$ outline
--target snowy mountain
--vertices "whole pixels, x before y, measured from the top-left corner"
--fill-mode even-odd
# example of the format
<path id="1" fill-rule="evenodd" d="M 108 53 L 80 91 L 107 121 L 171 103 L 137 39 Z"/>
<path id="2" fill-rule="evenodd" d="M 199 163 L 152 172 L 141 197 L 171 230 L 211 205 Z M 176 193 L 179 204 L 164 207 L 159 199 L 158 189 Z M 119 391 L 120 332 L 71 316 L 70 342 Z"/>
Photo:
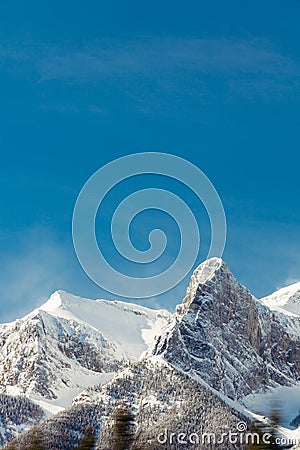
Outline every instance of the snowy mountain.
<path id="1" fill-rule="evenodd" d="M 140 306 L 122 302 L 100 300 L 96 301 L 80 298 L 62 291 L 54 293 L 46 303 L 23 318 L 8 324 L 0 325 L 0 392 L 11 394 L 24 394 L 39 401 L 41 405 L 53 412 L 70 405 L 73 397 L 87 386 L 108 381 L 118 371 L 139 358 L 168 319 L 169 315 L 166 311 L 154 311 Z"/>
<path id="2" fill-rule="evenodd" d="M 246 395 L 265 387 L 294 384 L 300 379 L 300 321 L 295 312 L 299 306 L 300 297 L 297 293 L 297 286 L 289 288 L 289 295 L 283 290 L 284 299 L 282 299 L 282 292 L 276 293 L 269 298 L 257 301 L 246 288 L 238 283 L 224 262 L 217 258 L 213 258 L 200 265 L 193 275 L 182 304 L 177 307 L 171 322 L 152 346 L 151 354 L 160 355 L 171 364 L 193 377 L 198 377 L 205 381 L 208 385 L 232 399 L 240 399 Z M 279 311 L 274 312 L 268 305 L 281 305 Z M 285 307 L 292 304 L 294 312 L 286 311 Z"/>
<path id="3" fill-rule="evenodd" d="M 62 291 L 57 292 L 42 306 L 20 320 L 0 326 L 0 376 L 2 393 L 27 395 L 46 409 L 57 413 L 33 429 L 45 438 L 45 448 L 71 449 L 78 444 L 81 436 L 89 426 L 97 437 L 97 449 L 109 448 L 114 410 L 125 401 L 135 413 L 137 444 L 145 448 L 182 448 L 175 443 L 160 445 L 155 437 L 167 428 L 178 433 L 220 432 L 229 428 L 234 432 L 239 421 L 249 422 L 254 413 L 269 415 L 261 406 L 266 400 L 290 398 L 284 412 L 284 427 L 298 426 L 300 405 L 296 398 L 300 391 L 300 283 L 281 289 L 264 299 L 257 299 L 236 280 L 225 263 L 220 258 L 212 258 L 199 266 L 193 274 L 184 299 L 172 314 L 162 310 L 156 311 L 132 304 L 102 300 L 94 301 L 80 298 Z M 17 440 L 17 448 L 26 448 L 35 431 L 29 431 Z M 192 444 L 184 448 L 206 449 L 211 447 Z M 230 446 L 227 442 L 226 448 L 246 448 L 241 444 Z M 70 405 L 73 398 L 72 408 L 57 412 L 64 407 Z M 294 437 L 297 431 L 284 429 Z M 224 448 L 224 443 L 211 448 Z"/>

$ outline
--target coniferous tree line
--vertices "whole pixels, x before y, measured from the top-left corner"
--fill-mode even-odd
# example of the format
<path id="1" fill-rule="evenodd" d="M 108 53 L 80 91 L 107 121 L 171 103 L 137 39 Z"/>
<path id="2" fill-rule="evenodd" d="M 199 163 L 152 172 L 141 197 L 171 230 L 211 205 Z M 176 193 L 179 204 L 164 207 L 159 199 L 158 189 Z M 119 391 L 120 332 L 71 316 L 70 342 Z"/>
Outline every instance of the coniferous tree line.
<path id="1" fill-rule="evenodd" d="M 40 407 L 28 398 L 21 396 L 13 396 L 5 394 L 0 394 L 0 446 L 4 445 L 6 441 L 13 439 L 17 435 L 17 431 L 20 426 L 27 424 L 29 427 L 41 421 L 44 417 L 44 413 L 41 407 Z"/>
<path id="2" fill-rule="evenodd" d="M 34 429 L 12 442 L 13 447 L 7 446 L 5 450 L 24 449 L 36 435 L 36 431 L 43 436 L 46 450 L 54 448 L 58 450 L 88 449 L 103 450 L 127 450 L 173 450 L 182 449 L 183 445 L 174 439 L 163 444 L 158 442 L 158 436 L 166 430 L 177 434 L 184 433 L 188 436 L 195 433 L 200 436 L 205 433 L 214 433 L 217 437 L 229 430 L 235 431 L 238 422 L 242 420 L 248 423 L 250 430 L 250 422 L 238 412 L 227 405 L 207 388 L 192 380 L 186 375 L 163 364 L 154 364 L 148 361 L 143 361 L 137 363 L 103 387 L 101 392 L 98 386 L 94 393 L 90 390 L 90 401 L 76 405 L 62 412 L 43 422 Z M 247 449 L 246 445 L 225 443 L 206 443 L 188 444 L 184 445 L 184 449 L 202 450 L 206 449 L 220 450 Z"/>

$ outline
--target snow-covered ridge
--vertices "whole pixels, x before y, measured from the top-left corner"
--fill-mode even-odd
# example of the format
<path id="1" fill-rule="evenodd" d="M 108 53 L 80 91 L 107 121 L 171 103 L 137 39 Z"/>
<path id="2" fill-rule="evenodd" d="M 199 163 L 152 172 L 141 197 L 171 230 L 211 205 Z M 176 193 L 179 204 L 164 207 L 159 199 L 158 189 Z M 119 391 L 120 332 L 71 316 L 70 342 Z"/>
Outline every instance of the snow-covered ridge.
<path id="1" fill-rule="evenodd" d="M 280 289 L 276 291 L 270 295 L 266 297 L 259 299 L 259 302 L 270 309 L 281 313 L 287 315 L 294 317 L 300 317 L 300 282 L 288 286 Z"/>
<path id="2" fill-rule="evenodd" d="M 137 305 L 118 301 L 90 300 L 73 295 L 63 291 L 56 291 L 48 301 L 24 317 L 8 324 L 0 325 L 0 392 L 15 395 L 19 394 L 28 396 L 36 401 L 46 409 L 54 412 L 59 408 L 69 406 L 74 396 L 89 386 L 106 382 L 117 372 L 132 362 L 139 359 L 169 319 L 170 313 L 163 310 L 153 310 Z"/>
<path id="3" fill-rule="evenodd" d="M 80 323 L 87 324 L 94 329 L 99 331 L 108 339 L 115 342 L 130 359 L 138 359 L 142 352 L 146 350 L 148 346 L 153 340 L 155 336 L 170 317 L 170 313 L 164 310 L 154 310 L 138 305 L 119 301 L 97 300 L 92 300 L 79 297 L 61 290 L 52 294 L 48 301 L 39 308 L 39 310 L 45 311 L 55 317 L 70 320 L 74 320 Z"/>

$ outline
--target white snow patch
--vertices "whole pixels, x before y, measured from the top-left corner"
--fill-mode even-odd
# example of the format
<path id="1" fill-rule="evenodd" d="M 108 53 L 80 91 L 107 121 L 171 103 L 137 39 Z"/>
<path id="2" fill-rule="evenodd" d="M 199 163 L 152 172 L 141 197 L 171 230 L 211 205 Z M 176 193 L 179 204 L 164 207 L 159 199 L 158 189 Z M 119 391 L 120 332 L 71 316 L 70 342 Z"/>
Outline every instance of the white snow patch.
<path id="1" fill-rule="evenodd" d="M 168 319 L 171 314 L 164 310 L 154 310 L 134 304 L 118 301 L 96 300 L 91 300 L 75 296 L 64 291 L 56 291 L 46 303 L 38 309 L 47 312 L 55 317 L 73 320 L 86 324 L 100 332 L 110 341 L 114 342 L 121 353 L 131 360 L 137 360 L 160 331 Z"/>
<path id="2" fill-rule="evenodd" d="M 283 288 L 266 297 L 260 299 L 259 302 L 266 306 L 270 309 L 293 317 L 300 317 L 300 282 L 291 285 Z"/>

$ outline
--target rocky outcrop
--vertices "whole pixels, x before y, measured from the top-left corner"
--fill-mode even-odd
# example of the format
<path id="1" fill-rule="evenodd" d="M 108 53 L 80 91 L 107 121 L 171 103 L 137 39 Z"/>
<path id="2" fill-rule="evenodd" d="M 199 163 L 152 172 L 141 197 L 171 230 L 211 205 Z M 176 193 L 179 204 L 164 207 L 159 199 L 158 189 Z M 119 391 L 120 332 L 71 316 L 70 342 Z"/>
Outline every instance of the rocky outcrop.
<path id="1" fill-rule="evenodd" d="M 297 381 L 300 377 L 300 322 L 297 316 L 284 316 L 274 312 L 254 298 L 246 288 L 238 283 L 224 262 L 217 258 L 213 258 L 200 265 L 193 275 L 184 300 L 177 308 L 172 322 L 158 339 L 152 349 L 152 354 L 161 355 L 170 363 L 195 377 L 199 377 L 212 387 L 233 399 L 238 399 L 265 386 L 286 385 Z"/>

